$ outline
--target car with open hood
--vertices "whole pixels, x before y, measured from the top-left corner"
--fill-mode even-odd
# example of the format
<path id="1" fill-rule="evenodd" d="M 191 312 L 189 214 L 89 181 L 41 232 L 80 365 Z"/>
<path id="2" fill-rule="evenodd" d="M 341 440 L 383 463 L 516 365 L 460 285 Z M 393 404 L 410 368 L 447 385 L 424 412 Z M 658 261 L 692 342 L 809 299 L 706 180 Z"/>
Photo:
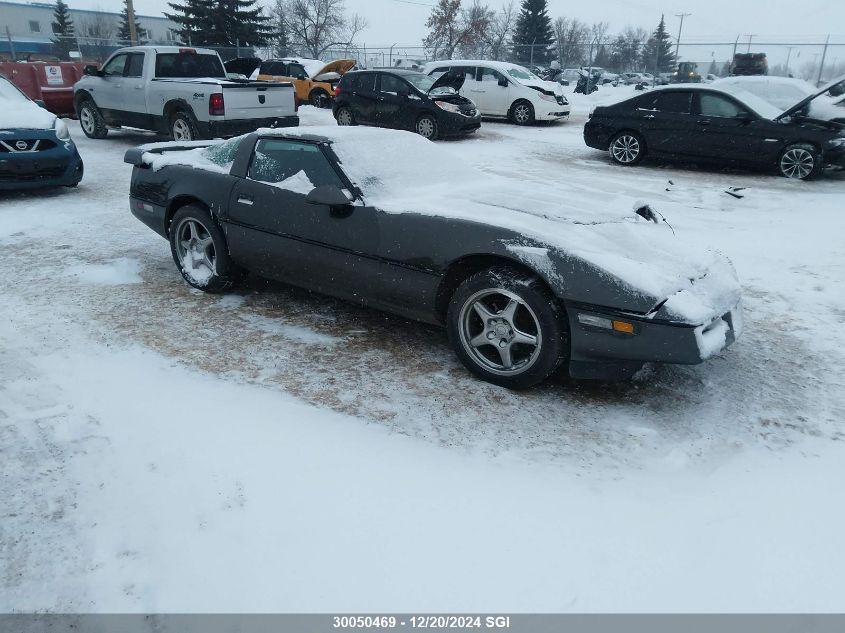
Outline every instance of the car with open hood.
<path id="1" fill-rule="evenodd" d="M 427 63 L 423 71 L 436 79 L 446 74 L 461 75 L 465 78 L 461 85 L 460 94 L 474 101 L 484 117 L 504 117 L 515 124 L 526 125 L 539 121 L 555 121 L 568 119 L 571 108 L 559 82 L 545 81 L 524 67 L 506 62 L 478 60 L 445 60 Z"/>
<path id="2" fill-rule="evenodd" d="M 430 140 L 442 137 L 464 135 L 476 131 L 481 125 L 481 115 L 475 103 L 459 94 L 464 77 L 459 74 L 448 74 L 436 80 L 429 76 L 416 71 L 391 68 L 350 72 L 344 75 L 337 87 L 332 107 L 336 121 L 340 126 L 368 125 L 413 131 Z"/>
<path id="3" fill-rule="evenodd" d="M 803 114 L 812 118 L 835 121 L 841 123 L 845 122 L 845 97 L 839 92 L 835 95 L 829 91 L 816 96 L 818 88 L 809 82 L 795 78 L 766 75 L 751 75 L 747 76 L 735 76 L 718 79 L 712 83 L 713 87 L 734 94 L 746 92 L 765 100 L 781 110 L 786 110 L 808 97 L 812 98 Z"/>
<path id="4" fill-rule="evenodd" d="M 302 103 L 309 103 L 317 107 L 329 107 L 334 94 L 335 88 L 342 76 L 356 65 L 356 59 L 339 59 L 322 65 L 311 63 L 307 60 L 286 58 L 266 60 L 260 63 L 257 79 L 262 81 L 291 82 L 295 87 L 297 99 Z"/>
<path id="5" fill-rule="evenodd" d="M 845 124 L 811 117 L 811 102 L 841 84 L 845 77 L 841 77 L 783 110 L 748 92 L 719 90 L 715 85 L 688 84 L 656 89 L 618 103 L 594 108 L 584 128 L 584 139 L 588 146 L 610 152 L 611 159 L 622 165 L 635 165 L 647 157 L 657 157 L 731 165 L 743 165 L 775 170 L 783 176 L 805 180 L 818 176 L 826 166 L 845 167 Z"/>
<path id="6" fill-rule="evenodd" d="M 444 326 L 459 360 L 482 379 L 514 389 L 536 384 L 561 368 L 574 377 L 611 379 L 629 376 L 648 361 L 697 364 L 730 346 L 742 329 L 740 287 L 732 264 L 721 254 L 701 247 L 695 235 L 672 230 L 648 205 L 623 195 L 603 199 L 561 183 L 528 189 L 517 179 L 483 173 L 466 165 L 445 148 L 403 131 L 328 126 L 294 130 L 265 130 L 206 147 L 158 144 L 127 150 L 125 161 L 133 165 L 129 208 L 140 221 L 169 241 L 176 268 L 187 283 L 204 291 L 222 292 L 236 284 L 247 271 L 427 323 Z"/>
<path id="7" fill-rule="evenodd" d="M 0 190 L 39 188 L 57 186 L 75 187 L 83 178 L 83 163 L 65 122 L 33 101 L 4 77 L 0 76 Z"/>

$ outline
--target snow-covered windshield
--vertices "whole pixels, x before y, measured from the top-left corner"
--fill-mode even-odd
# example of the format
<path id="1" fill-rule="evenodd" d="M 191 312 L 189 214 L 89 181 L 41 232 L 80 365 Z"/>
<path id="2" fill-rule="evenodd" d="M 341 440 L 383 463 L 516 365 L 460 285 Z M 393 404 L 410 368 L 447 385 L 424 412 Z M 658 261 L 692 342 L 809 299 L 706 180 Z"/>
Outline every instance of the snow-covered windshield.
<path id="1" fill-rule="evenodd" d="M 539 78 L 528 70 L 522 67 L 516 66 L 512 66 L 507 69 L 507 73 L 512 77 L 517 79 L 528 80 L 540 80 Z"/>
<path id="2" fill-rule="evenodd" d="M 421 73 L 419 74 L 404 75 L 403 77 L 416 88 L 422 92 L 427 93 L 435 83 L 434 79 L 427 75 Z"/>
<path id="3" fill-rule="evenodd" d="M 23 102 L 28 100 L 13 84 L 3 77 L 0 77 L 0 99 Z"/>
<path id="4" fill-rule="evenodd" d="M 784 111 L 776 107 L 767 101 L 751 93 L 744 90 L 731 91 L 734 96 L 756 113 L 762 117 L 768 119 L 775 119 Z"/>

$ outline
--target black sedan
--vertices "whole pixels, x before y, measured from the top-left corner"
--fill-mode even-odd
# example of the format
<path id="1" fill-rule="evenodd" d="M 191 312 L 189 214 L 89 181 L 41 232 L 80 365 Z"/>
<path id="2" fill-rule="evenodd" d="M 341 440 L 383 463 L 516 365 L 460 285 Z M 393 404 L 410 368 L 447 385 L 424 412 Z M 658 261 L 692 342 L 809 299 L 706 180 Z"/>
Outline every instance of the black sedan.
<path id="1" fill-rule="evenodd" d="M 408 132 L 358 128 L 317 127 L 294 130 L 266 130 L 202 148 L 162 144 L 128 150 L 125 161 L 134 165 L 130 195 L 131 212 L 170 243 L 173 259 L 187 284 L 206 291 L 221 292 L 237 283 L 247 271 L 429 323 L 444 325 L 460 361 L 481 378 L 513 389 L 537 384 L 563 365 L 573 377 L 610 379 L 629 376 L 647 361 L 696 364 L 731 344 L 741 329 L 740 290 L 732 265 L 722 256 L 677 238 L 647 207 L 587 210 L 577 191 L 528 192 L 520 181 L 486 175 L 466 166 L 443 149 Z"/>
<path id="2" fill-rule="evenodd" d="M 634 165 L 648 156 L 751 166 L 773 169 L 789 178 L 808 179 L 818 175 L 828 165 L 845 165 L 845 126 L 838 123 L 809 118 L 807 105 L 815 94 L 783 112 L 751 94 L 737 96 L 709 87 L 685 85 L 657 89 L 613 105 L 595 108 L 584 128 L 584 138 L 587 145 L 596 149 L 609 150 L 611 158 L 622 165 Z"/>
<path id="3" fill-rule="evenodd" d="M 411 70 L 392 69 L 388 70 L 350 72 L 344 74 L 336 89 L 335 99 L 332 104 L 333 113 L 338 124 L 344 126 L 361 124 L 413 131 L 427 139 L 434 140 L 440 137 L 463 135 L 473 132 L 481 126 L 481 114 L 472 101 L 457 94 L 464 81 L 464 74 L 454 75 L 448 73 L 436 81 L 427 75 Z"/>

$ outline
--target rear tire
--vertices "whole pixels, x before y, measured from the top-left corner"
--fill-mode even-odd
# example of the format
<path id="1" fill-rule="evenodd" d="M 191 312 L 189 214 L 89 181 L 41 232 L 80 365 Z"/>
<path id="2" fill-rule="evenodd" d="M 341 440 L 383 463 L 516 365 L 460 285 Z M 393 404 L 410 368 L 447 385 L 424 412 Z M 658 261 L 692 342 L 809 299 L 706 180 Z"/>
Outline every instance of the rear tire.
<path id="1" fill-rule="evenodd" d="M 177 141 L 193 141 L 201 138 L 193 115 L 184 111 L 178 111 L 171 116 L 169 123 L 169 129 L 172 140 Z"/>
<path id="2" fill-rule="evenodd" d="M 436 118 L 431 115 L 423 115 L 417 120 L 415 128 L 416 133 L 428 140 L 435 141 L 439 136 L 439 130 Z"/>
<path id="3" fill-rule="evenodd" d="M 529 102 L 524 100 L 520 100 L 515 102 L 511 107 L 509 114 L 510 121 L 518 125 L 529 125 L 535 123 L 535 114 L 533 105 Z"/>
<path id="4" fill-rule="evenodd" d="M 85 135 L 90 138 L 97 139 L 101 139 L 106 138 L 108 131 L 105 121 L 94 102 L 89 97 L 80 102 L 78 111 L 79 115 L 80 125 Z"/>
<path id="5" fill-rule="evenodd" d="M 645 155 L 645 145 L 641 136 L 635 132 L 625 131 L 615 135 L 611 141 L 609 147 L 609 152 L 612 160 L 617 163 L 624 166 L 631 166 L 640 162 Z"/>
<path id="6" fill-rule="evenodd" d="M 357 125 L 352 109 L 344 106 L 338 109 L 336 113 L 336 121 L 339 126 L 353 126 Z"/>
<path id="7" fill-rule="evenodd" d="M 475 274 L 465 280 L 452 295 L 447 314 L 447 333 L 457 356 L 470 371 L 485 381 L 511 389 L 524 389 L 540 383 L 552 374 L 569 356 L 569 336 L 564 313 L 552 294 L 538 277 L 525 272 L 507 267 L 495 267 Z"/>
<path id="8" fill-rule="evenodd" d="M 225 291 L 241 280 L 245 275 L 245 271 L 233 263 L 229 255 L 224 235 L 207 210 L 197 205 L 192 204 L 183 207 L 177 211 L 171 222 L 169 236 L 171 251 L 175 264 L 185 280 L 191 286 L 206 292 L 217 293 Z"/>
<path id="9" fill-rule="evenodd" d="M 778 160 L 778 171 L 781 176 L 792 179 L 809 180 L 819 175 L 823 167 L 823 163 L 821 155 L 813 145 L 805 143 L 796 143 L 785 148 Z"/>

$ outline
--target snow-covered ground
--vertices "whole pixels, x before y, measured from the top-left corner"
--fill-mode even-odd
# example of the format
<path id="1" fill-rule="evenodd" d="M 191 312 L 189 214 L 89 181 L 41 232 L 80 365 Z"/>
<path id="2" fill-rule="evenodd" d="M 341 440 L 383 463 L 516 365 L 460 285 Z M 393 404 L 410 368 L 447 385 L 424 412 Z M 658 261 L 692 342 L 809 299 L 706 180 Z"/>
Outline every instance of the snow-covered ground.
<path id="1" fill-rule="evenodd" d="M 629 91 L 621 86 L 577 99 L 570 123 L 523 128 L 488 121 L 473 137 L 440 144 L 485 171 L 520 180 L 527 188 L 562 182 L 578 196 L 634 196 L 652 203 L 680 234 L 696 236 L 732 257 L 743 283 L 747 328 L 738 344 L 699 367 L 648 367 L 631 382 L 609 385 L 556 380 L 528 392 L 514 393 L 477 381 L 459 365 L 440 330 L 259 279 L 223 298 L 195 292 L 182 283 L 165 242 L 133 218 L 126 207 L 130 167 L 121 162 L 125 149 L 154 139 L 144 133 L 112 132 L 107 140 L 91 141 L 70 124 L 87 168 L 79 189 L 0 196 L 0 264 L 6 273 L 0 305 L 0 609 L 99 612 L 450 611 L 843 611 L 845 555 L 845 368 L 845 173 L 804 184 L 765 174 L 659 165 L 622 169 L 582 143 L 581 131 L 589 106 Z M 329 112 L 302 108 L 302 125 L 331 123 Z"/>

